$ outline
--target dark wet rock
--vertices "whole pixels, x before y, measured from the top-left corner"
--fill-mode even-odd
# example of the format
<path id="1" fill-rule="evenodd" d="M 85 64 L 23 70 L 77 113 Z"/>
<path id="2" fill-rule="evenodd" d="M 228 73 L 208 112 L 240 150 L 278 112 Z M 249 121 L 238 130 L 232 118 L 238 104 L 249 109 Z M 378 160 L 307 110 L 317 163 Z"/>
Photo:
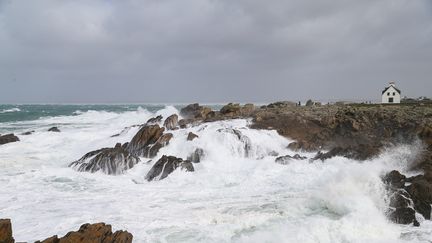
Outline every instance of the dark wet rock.
<path id="1" fill-rule="evenodd" d="M 408 178 L 399 172 L 395 170 L 387 174 L 383 178 L 383 182 L 387 185 L 387 189 L 390 194 L 389 201 L 389 206 L 395 210 L 390 217 L 391 220 L 397 223 L 409 224 L 411 221 L 410 215 L 411 210 L 417 212 L 422 215 L 425 219 L 430 220 L 432 211 L 431 205 L 432 203 L 432 184 L 429 178 L 429 174 L 425 175 L 419 175 Z M 414 222 L 415 224 L 419 224 L 418 222 Z"/>
<path id="2" fill-rule="evenodd" d="M 131 154 L 118 142 L 114 148 L 104 148 L 87 153 L 83 157 L 76 161 L 72 162 L 69 166 L 81 172 L 89 172 L 94 173 L 98 171 L 111 175 L 121 174 L 125 171 L 131 168 L 141 160 L 138 157 Z"/>
<path id="3" fill-rule="evenodd" d="M 200 106 L 198 103 L 194 103 L 196 104 L 191 104 L 185 107 L 180 110 L 180 115 L 185 119 L 196 119 L 194 118 L 201 119 L 206 119 L 212 111 L 209 107 Z"/>
<path id="4" fill-rule="evenodd" d="M 149 181 L 156 180 L 161 180 L 165 178 L 174 171 L 179 168 L 186 171 L 190 172 L 194 172 L 194 168 L 191 162 L 187 160 L 185 162 L 183 159 L 172 156 L 166 156 L 164 155 L 155 163 L 151 169 L 147 174 L 145 178 Z"/>
<path id="5" fill-rule="evenodd" d="M 423 178 L 421 178 L 414 180 L 411 184 L 406 187 L 406 191 L 408 192 L 412 199 L 414 203 L 414 209 L 425 217 L 425 219 L 431 219 L 431 215 L 432 193 L 432 184 Z"/>
<path id="6" fill-rule="evenodd" d="M 12 232 L 12 227 L 10 219 L 0 219 L 0 243 L 15 243 Z"/>
<path id="7" fill-rule="evenodd" d="M 289 164 L 291 161 L 296 160 L 303 160 L 307 159 L 307 158 L 298 154 L 296 154 L 293 156 L 289 155 L 281 156 L 275 159 L 275 162 L 281 164 L 286 165 L 284 164 Z"/>
<path id="8" fill-rule="evenodd" d="M 33 129 L 32 131 L 28 131 L 23 133 L 20 134 L 22 135 L 30 135 L 34 133 L 35 132 Z"/>
<path id="9" fill-rule="evenodd" d="M 389 218 L 392 221 L 399 224 L 409 224 L 413 223 L 414 224 L 419 225 L 415 217 L 415 210 L 411 208 L 397 208 L 396 210 L 390 213 Z"/>
<path id="10" fill-rule="evenodd" d="M 85 224 L 80 227 L 78 231 L 72 231 L 68 233 L 64 236 L 60 238 L 56 235 L 46 239 L 42 241 L 38 241 L 35 243 L 131 243 L 133 239 L 133 235 L 127 231 L 120 230 L 113 233 L 110 225 L 103 223 L 97 223 L 95 224 Z"/>
<path id="11" fill-rule="evenodd" d="M 205 154 L 204 155 L 204 150 L 200 148 L 197 148 L 192 154 L 187 157 L 187 160 L 191 161 L 193 163 L 200 163 L 203 158 Z"/>
<path id="12" fill-rule="evenodd" d="M 13 134 L 5 134 L 7 135 L 3 135 L 1 136 L 0 134 L 0 145 L 1 145 L 14 142 L 20 141 L 18 137 Z"/>
<path id="13" fill-rule="evenodd" d="M 145 151 L 145 157 L 151 158 L 155 157 L 161 148 L 164 147 L 169 144 L 169 141 L 173 138 L 173 134 L 169 133 L 166 133 L 159 137 L 159 139 L 153 144 L 148 146 L 144 149 Z"/>
<path id="14" fill-rule="evenodd" d="M 176 114 L 174 114 L 170 116 L 165 120 L 164 125 L 164 127 L 168 130 L 175 130 L 177 128 L 178 124 L 178 115 Z"/>
<path id="15" fill-rule="evenodd" d="M 47 130 L 50 132 L 61 132 L 59 128 L 57 127 L 51 127 L 51 128 Z"/>
<path id="16" fill-rule="evenodd" d="M 399 171 L 395 170 L 392 171 L 384 176 L 383 179 L 384 183 L 394 188 L 403 188 L 405 184 L 406 176 L 402 175 Z"/>
<path id="17" fill-rule="evenodd" d="M 161 123 L 163 118 L 161 115 L 157 115 L 159 116 L 151 118 L 146 122 L 146 125 L 155 125 Z"/>
<path id="18" fill-rule="evenodd" d="M 191 132 L 190 131 L 187 137 L 187 141 L 193 141 L 194 139 L 199 137 L 199 136 Z"/>
<path id="19" fill-rule="evenodd" d="M 148 147 L 156 142 L 162 135 L 165 129 L 163 127 L 159 127 L 159 125 L 147 125 L 143 127 L 142 127 L 132 139 L 128 145 L 127 150 L 131 153 L 136 156 L 147 156 L 148 154 L 149 149 Z"/>
<path id="20" fill-rule="evenodd" d="M 312 160 L 322 160 L 322 161 L 338 156 L 344 157 L 357 160 L 364 160 L 368 158 L 373 154 L 377 153 L 374 147 L 366 145 L 359 145 L 355 147 L 337 147 L 333 148 L 329 151 L 324 153 L 320 151 L 318 152 Z"/>

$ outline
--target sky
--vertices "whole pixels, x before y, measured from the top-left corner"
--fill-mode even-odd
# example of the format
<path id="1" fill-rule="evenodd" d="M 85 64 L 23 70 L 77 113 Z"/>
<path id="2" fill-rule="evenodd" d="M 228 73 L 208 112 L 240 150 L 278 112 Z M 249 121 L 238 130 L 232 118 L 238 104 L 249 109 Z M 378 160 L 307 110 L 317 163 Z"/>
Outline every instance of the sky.
<path id="1" fill-rule="evenodd" d="M 173 103 L 202 102 L 264 102 L 282 100 L 296 101 L 310 99 L 328 101 L 342 100 L 373 101 L 380 99 L 381 91 L 393 79 L 404 95 L 411 97 L 432 96 L 432 0 L 265 0 L 75 0 L 0 0 L 0 103 L 148 103 L 169 102 Z"/>

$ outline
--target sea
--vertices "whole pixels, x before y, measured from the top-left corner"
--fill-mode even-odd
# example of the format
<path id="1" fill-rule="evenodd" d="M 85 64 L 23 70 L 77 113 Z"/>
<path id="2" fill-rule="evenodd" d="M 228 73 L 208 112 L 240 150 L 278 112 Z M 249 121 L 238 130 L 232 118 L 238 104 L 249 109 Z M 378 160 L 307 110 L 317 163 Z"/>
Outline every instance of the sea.
<path id="1" fill-rule="evenodd" d="M 242 242 L 247 243 L 275 242 L 328 243 L 369 242 L 432 242 L 432 223 L 417 215 L 421 227 L 396 224 L 389 222 L 385 215 L 388 204 L 388 197 L 381 179 L 382 175 L 394 169 L 410 175 L 406 170 L 418 146 L 406 144 L 388 148 L 377 158 L 361 162 L 341 157 L 335 157 L 323 162 L 319 161 L 299 160 L 284 165 L 275 163 L 275 157 L 296 154 L 286 147 L 293 140 L 280 136 L 275 130 L 256 130 L 249 128 L 252 120 L 240 119 L 207 123 L 185 129 L 179 129 L 172 132 L 174 136 L 169 145 L 161 149 L 155 159 L 141 158 L 141 162 L 123 174 L 115 176 L 101 173 L 78 172 L 67 166 L 90 151 L 130 141 L 139 128 L 130 126 L 144 123 L 151 117 L 178 114 L 183 104 L 112 104 L 82 105 L 10 104 L 0 106 L 0 134 L 14 133 L 20 138 L 19 142 L 0 145 L 0 218 L 12 219 L 14 237 L 17 242 L 32 242 L 56 235 L 62 236 L 85 223 L 105 222 L 112 225 L 113 230 L 126 230 L 133 234 L 134 242 Z M 163 180 L 147 182 L 144 177 L 160 156 L 169 155 L 185 158 L 198 148 L 203 149 L 205 154 L 200 163 L 194 164 L 195 172 L 177 170 Z M 239 130 L 247 138 L 248 146 L 233 133 L 229 129 Z M 192 141 L 185 140 L 190 131 L 200 137 Z M 57 126 L 62 132 L 49 132 L 48 128 Z M 314 153 L 299 153 L 309 158 L 313 157 Z M 219 104 L 210 104 L 213 109 L 221 108 Z M 20 135 L 33 130 L 32 135 Z"/>

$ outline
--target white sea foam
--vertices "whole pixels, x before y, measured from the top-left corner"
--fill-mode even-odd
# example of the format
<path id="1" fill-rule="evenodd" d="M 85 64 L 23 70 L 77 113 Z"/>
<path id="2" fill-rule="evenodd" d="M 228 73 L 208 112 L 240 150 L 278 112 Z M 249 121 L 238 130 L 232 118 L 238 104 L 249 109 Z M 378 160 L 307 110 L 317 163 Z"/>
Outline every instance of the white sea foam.
<path id="1" fill-rule="evenodd" d="M 379 176 L 392 169 L 404 169 L 402 161 L 409 160 L 411 150 L 404 146 L 388 150 L 378 158 L 361 163 L 338 157 L 322 162 L 295 161 L 284 166 L 274 162 L 276 153 L 283 155 L 295 153 L 285 148 L 291 142 L 274 131 L 248 129 L 248 120 L 237 120 L 208 123 L 196 127 L 172 131 L 174 137 L 169 146 L 163 148 L 152 162 L 147 163 L 147 158 L 123 175 L 115 176 L 77 172 L 66 166 L 89 151 L 129 141 L 139 128 L 134 127 L 117 137 L 109 137 L 120 132 L 125 127 L 146 122 L 150 117 L 160 114 L 165 117 L 178 111 L 173 107 L 168 107 L 153 114 L 143 109 L 122 113 L 87 111 L 75 115 L 46 118 L 22 124 L 23 131 L 32 128 L 36 131 L 33 135 L 20 137 L 20 142 L 3 145 L 0 149 L 0 214 L 2 218 L 12 218 L 16 241 L 32 241 L 42 239 L 55 234 L 62 235 L 86 222 L 106 222 L 112 224 L 114 229 L 125 229 L 133 233 L 135 242 L 403 242 L 431 242 L 432 223 L 424 221 L 420 228 L 396 225 L 388 222 L 383 213 L 385 209 L 384 189 Z M 202 148 L 206 153 L 201 163 L 195 165 L 195 172 L 191 173 L 178 170 L 162 181 L 146 182 L 144 177 L 158 157 L 164 154 L 185 158 L 197 148 Z M 51 125 L 58 125 L 62 133 L 51 133 L 46 131 Z M 195 132 L 200 138 L 191 141 L 185 141 L 189 132 Z M 237 129 L 245 139 L 240 140 L 231 129 Z"/>
<path id="2" fill-rule="evenodd" d="M 9 109 L 5 109 L 0 111 L 0 113 L 6 113 L 17 112 L 22 111 L 18 108 L 13 108 Z"/>

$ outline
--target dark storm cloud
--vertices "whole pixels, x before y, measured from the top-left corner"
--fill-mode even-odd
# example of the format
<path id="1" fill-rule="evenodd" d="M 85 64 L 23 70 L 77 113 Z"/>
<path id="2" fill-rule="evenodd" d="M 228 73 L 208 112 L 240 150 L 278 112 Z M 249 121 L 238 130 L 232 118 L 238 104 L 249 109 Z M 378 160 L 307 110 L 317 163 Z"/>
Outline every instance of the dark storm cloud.
<path id="1" fill-rule="evenodd" d="M 371 0 L 357 1 L 335 0 L 310 1 L 212 0 L 132 0 L 120 1 L 98 0 L 76 0 L 0 1 L 0 102 L 186 102 L 195 101 L 212 102 L 233 100 L 245 101 L 296 100 L 311 98 L 326 100 L 343 99 L 379 99 L 380 90 L 390 80 L 395 80 L 406 95 L 414 96 L 429 95 L 432 88 L 432 7 L 428 0 Z"/>

